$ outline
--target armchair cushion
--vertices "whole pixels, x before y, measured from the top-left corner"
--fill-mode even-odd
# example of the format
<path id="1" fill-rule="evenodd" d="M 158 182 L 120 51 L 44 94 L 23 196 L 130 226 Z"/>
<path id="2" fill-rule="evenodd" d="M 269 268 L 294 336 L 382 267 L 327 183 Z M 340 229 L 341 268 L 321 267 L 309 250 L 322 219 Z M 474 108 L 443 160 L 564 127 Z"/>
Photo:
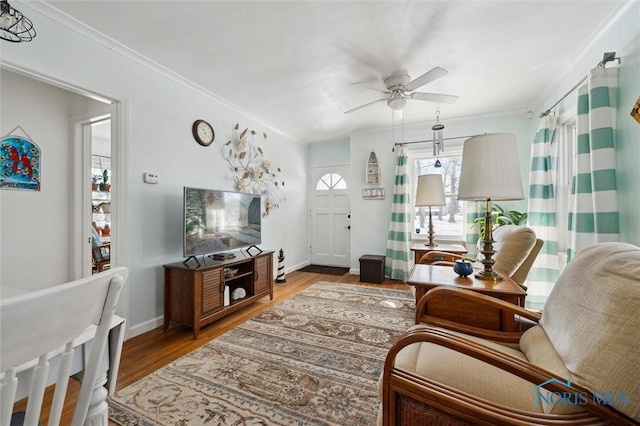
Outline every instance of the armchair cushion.
<path id="1" fill-rule="evenodd" d="M 540 404 L 534 404 L 531 383 L 497 367 L 491 365 L 472 357 L 436 344 L 423 342 L 410 345 L 402 349 L 395 358 L 395 367 L 409 371 L 464 392 L 501 404 L 524 410 L 542 412 L 543 408 Z M 460 334 L 468 339 L 480 342 L 493 348 L 520 358 L 527 359 L 521 351 L 493 342 Z M 424 325 L 416 325 L 409 329 L 424 328 L 434 328 Z"/>
<path id="2" fill-rule="evenodd" d="M 512 276 L 526 259 L 528 255 L 536 244 L 536 234 L 532 229 L 524 226 L 510 225 L 506 225 L 497 229 L 493 234 L 495 240 L 494 249 L 496 253 L 494 256 L 495 263 L 494 268 L 503 272 L 508 276 Z"/>
<path id="3" fill-rule="evenodd" d="M 529 362 L 545 369 L 559 377 L 567 378 L 573 381 L 573 378 L 563 363 L 543 329 L 538 324 L 525 332 L 520 339 L 520 348 L 525 355 Z M 547 395 L 547 399 L 541 398 L 541 402 L 544 412 L 548 414 L 569 414 L 583 411 L 578 405 L 560 403 L 559 399 L 550 397 L 550 392 L 541 388 L 537 391 Z"/>
<path id="4" fill-rule="evenodd" d="M 640 419 L 640 371 L 638 364 L 640 351 L 640 248 L 622 243 L 603 243 L 585 249 L 568 264 L 548 298 L 540 324 L 576 383 L 598 392 L 626 392 L 626 403 L 615 406 L 619 411 L 635 419 Z"/>

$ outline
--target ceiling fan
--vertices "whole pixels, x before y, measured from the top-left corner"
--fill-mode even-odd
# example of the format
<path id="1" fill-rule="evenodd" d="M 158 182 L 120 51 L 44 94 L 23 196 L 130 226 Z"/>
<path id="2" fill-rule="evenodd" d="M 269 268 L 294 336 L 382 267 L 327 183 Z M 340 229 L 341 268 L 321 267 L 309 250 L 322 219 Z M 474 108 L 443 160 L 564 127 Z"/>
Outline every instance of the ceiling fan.
<path id="1" fill-rule="evenodd" d="M 416 100 L 443 103 L 455 103 L 460 97 L 453 95 L 419 92 L 415 92 L 415 90 L 449 73 L 444 68 L 436 67 L 413 80 L 406 72 L 396 72 L 384 80 L 386 90 L 375 89 L 388 96 L 357 107 L 344 112 L 350 113 L 380 102 L 386 102 L 389 107 L 394 110 L 402 110 L 409 100 Z"/>

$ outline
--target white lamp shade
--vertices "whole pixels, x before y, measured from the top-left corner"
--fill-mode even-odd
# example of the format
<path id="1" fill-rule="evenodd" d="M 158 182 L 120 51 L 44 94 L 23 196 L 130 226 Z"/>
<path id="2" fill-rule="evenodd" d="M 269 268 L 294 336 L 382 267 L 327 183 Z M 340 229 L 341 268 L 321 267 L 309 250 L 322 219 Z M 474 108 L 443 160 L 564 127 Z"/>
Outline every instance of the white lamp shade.
<path id="1" fill-rule="evenodd" d="M 422 175 L 418 177 L 415 206 L 442 206 L 446 205 L 442 175 L 438 174 L 430 174 L 426 175 Z"/>
<path id="2" fill-rule="evenodd" d="M 524 199 L 524 195 L 520 170 L 516 136 L 512 134 L 497 133 L 477 136 L 468 139 L 464 142 L 461 171 L 458 195 L 459 200 L 517 200 Z"/>

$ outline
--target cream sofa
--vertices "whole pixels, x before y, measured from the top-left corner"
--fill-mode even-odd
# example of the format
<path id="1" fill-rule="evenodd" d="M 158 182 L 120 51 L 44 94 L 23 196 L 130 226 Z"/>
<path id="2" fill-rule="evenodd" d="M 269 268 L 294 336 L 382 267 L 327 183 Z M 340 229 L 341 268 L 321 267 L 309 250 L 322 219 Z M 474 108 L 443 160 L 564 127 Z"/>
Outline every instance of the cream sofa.
<path id="1" fill-rule="evenodd" d="M 625 243 L 602 243 L 584 250 L 570 262 L 558 280 L 540 315 L 508 303 L 465 290 L 440 288 L 432 290 L 448 295 L 447 302 L 453 304 L 458 296 L 495 307 L 540 323 L 520 333 L 487 332 L 470 326 L 450 324 L 447 329 L 423 324 L 412 327 L 389 351 L 380 381 L 381 407 L 378 424 L 541 424 L 639 424 L 640 420 L 640 248 Z"/>

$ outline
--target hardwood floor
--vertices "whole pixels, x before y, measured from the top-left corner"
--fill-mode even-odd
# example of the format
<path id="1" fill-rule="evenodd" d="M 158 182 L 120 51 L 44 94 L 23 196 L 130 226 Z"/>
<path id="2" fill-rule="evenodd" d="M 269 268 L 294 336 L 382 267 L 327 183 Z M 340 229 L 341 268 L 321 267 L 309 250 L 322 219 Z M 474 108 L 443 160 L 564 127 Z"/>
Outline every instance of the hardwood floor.
<path id="1" fill-rule="evenodd" d="M 203 345 L 262 312 L 269 309 L 305 289 L 318 281 L 327 281 L 366 286 L 405 290 L 409 287 L 401 281 L 385 279 L 383 284 L 364 283 L 359 281 L 359 276 L 347 274 L 340 276 L 295 271 L 286 275 L 286 283 L 274 283 L 274 299 L 264 298 L 210 325 L 203 327 L 200 331 L 198 339 L 194 340 L 191 328 L 179 326 L 170 328 L 165 334 L 162 326 L 124 342 L 116 390 L 122 389 L 169 363 Z M 69 387 L 69 393 L 64 410 L 61 424 L 70 424 L 73 409 L 77 396 L 79 385 L 72 380 Z M 47 392 L 43 413 L 48 413 L 52 392 Z M 46 416 L 43 416 L 43 424 L 46 424 Z M 109 425 L 117 425 L 110 421 Z"/>

